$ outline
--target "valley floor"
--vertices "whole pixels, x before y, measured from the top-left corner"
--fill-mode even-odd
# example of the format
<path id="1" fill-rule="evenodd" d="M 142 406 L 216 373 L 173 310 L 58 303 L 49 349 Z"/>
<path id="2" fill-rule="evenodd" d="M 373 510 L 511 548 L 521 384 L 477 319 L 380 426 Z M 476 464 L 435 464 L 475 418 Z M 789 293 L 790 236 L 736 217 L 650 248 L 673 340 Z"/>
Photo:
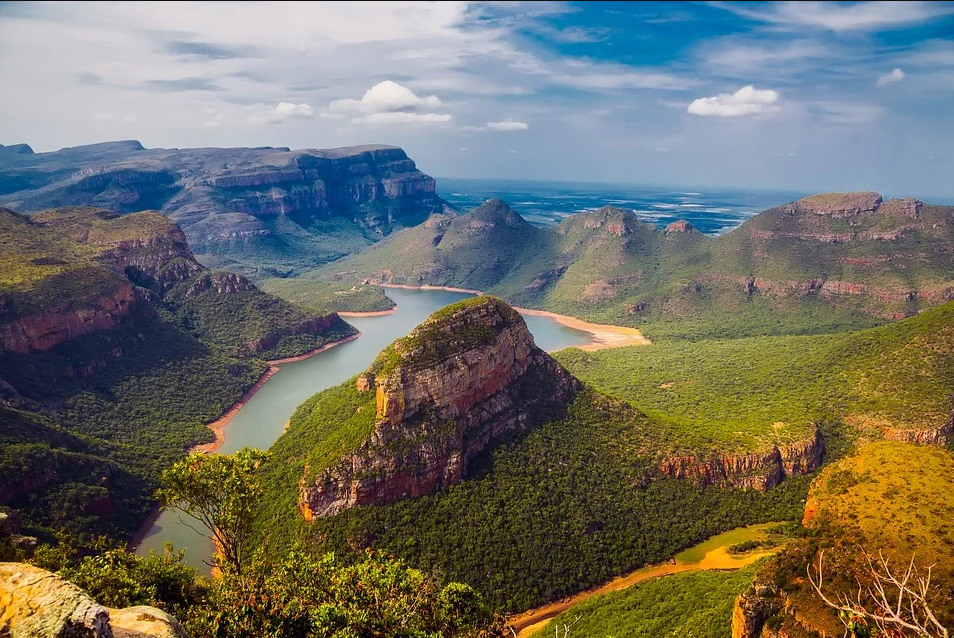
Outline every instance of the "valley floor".
<path id="1" fill-rule="evenodd" d="M 516 633 L 517 638 L 528 638 L 543 629 L 551 619 L 578 604 L 593 597 L 624 589 L 651 579 L 683 572 L 705 570 L 733 570 L 743 568 L 777 552 L 779 548 L 734 555 L 727 552 L 730 546 L 747 541 L 764 540 L 769 529 L 778 524 L 766 523 L 732 530 L 714 537 L 679 554 L 670 562 L 646 566 L 612 580 L 604 585 L 584 591 L 563 600 L 547 604 L 520 614 L 511 619 L 510 626 Z"/>

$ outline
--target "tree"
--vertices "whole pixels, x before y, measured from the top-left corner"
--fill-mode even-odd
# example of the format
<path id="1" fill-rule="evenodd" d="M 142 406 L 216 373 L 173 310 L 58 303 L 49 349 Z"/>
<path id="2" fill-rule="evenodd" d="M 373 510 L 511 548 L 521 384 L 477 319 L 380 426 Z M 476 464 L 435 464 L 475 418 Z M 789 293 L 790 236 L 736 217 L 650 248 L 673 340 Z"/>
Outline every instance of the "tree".
<path id="1" fill-rule="evenodd" d="M 823 592 L 824 576 L 824 552 L 821 551 L 815 572 L 808 566 L 808 577 L 816 593 L 825 604 L 839 612 L 839 617 L 846 629 L 845 636 L 864 638 L 878 634 L 900 638 L 911 636 L 922 638 L 949 638 L 949 632 L 939 621 L 930 604 L 933 593 L 931 585 L 932 567 L 928 567 L 922 575 L 915 563 L 914 554 L 904 573 L 892 571 L 884 556 L 880 551 L 877 561 L 866 554 L 870 584 L 863 584 L 859 581 L 856 596 L 852 599 L 842 593 L 836 602 L 832 600 Z M 877 628 L 878 632 L 872 631 L 872 626 Z"/>
<path id="2" fill-rule="evenodd" d="M 163 505 L 191 516 L 207 528 L 216 547 L 215 566 L 240 572 L 245 558 L 246 546 L 250 534 L 254 507 L 262 492 L 257 471 L 268 455 L 258 450 L 245 448 L 232 455 L 213 455 L 193 454 L 179 461 L 162 473 L 163 487 L 156 493 Z"/>

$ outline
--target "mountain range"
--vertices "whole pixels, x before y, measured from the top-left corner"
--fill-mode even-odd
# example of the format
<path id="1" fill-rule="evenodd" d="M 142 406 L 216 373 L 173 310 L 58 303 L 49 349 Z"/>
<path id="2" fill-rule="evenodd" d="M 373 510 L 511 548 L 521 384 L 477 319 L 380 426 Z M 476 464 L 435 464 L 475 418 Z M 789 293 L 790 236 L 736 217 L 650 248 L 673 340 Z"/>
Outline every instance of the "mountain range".
<path id="1" fill-rule="evenodd" d="M 138 141 L 118 141 L 35 154 L 28 145 L 0 146 L 0 205 L 25 213 L 63 206 L 88 205 L 123 213 L 151 210 L 163 212 L 178 222 L 202 262 L 211 267 L 224 267 L 248 275 L 287 274 L 332 260 L 368 245 L 396 229 L 421 223 L 429 214 L 450 209 L 436 194 L 434 179 L 420 172 L 401 148 L 377 145 L 321 150 L 291 150 L 287 148 L 241 148 L 145 149 Z"/>

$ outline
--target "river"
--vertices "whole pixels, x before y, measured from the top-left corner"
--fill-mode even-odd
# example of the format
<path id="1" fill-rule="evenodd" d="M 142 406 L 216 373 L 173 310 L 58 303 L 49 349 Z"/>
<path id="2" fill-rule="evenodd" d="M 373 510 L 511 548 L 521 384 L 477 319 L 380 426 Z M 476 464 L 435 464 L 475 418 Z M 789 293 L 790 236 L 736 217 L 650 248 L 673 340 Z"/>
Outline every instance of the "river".
<path id="1" fill-rule="evenodd" d="M 280 435 L 298 405 L 315 393 L 338 384 L 366 369 L 382 349 L 396 339 L 404 336 L 436 310 L 471 296 L 467 294 L 437 290 L 388 289 L 387 293 L 397 304 L 397 313 L 375 317 L 350 317 L 346 320 L 363 333 L 360 338 L 337 346 L 304 360 L 280 365 L 279 372 L 272 376 L 236 414 L 226 427 L 226 439 L 218 453 L 230 454 L 246 446 L 267 450 Z M 207 573 L 209 569 L 205 562 L 211 557 L 211 548 L 208 538 L 194 529 L 176 513 L 164 511 L 135 551 L 144 556 L 151 550 L 161 552 L 165 542 L 172 542 L 177 549 L 185 549 L 187 561 Z M 587 345 L 593 341 L 592 334 L 564 326 L 548 316 L 524 316 L 537 345 L 548 352 L 569 347 Z"/>

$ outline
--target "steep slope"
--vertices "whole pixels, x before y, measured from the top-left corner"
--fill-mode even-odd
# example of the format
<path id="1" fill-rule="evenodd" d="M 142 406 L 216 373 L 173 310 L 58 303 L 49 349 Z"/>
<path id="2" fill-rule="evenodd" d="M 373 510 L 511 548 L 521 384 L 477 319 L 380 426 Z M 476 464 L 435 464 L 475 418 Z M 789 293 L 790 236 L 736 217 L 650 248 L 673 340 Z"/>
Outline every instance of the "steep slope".
<path id="1" fill-rule="evenodd" d="M 145 149 L 137 141 L 105 143 L 37 154 L 28 149 L 0 154 L 0 203 L 24 213 L 62 206 L 91 205 L 123 213 L 156 209 L 176 219 L 205 263 L 253 274 L 282 273 L 334 259 L 369 244 L 397 228 L 419 224 L 430 214 L 443 211 L 446 205 L 434 193 L 434 180 L 418 170 L 400 147 L 366 146 L 335 149 L 291 151 L 287 148 L 177 149 Z"/>
<path id="2" fill-rule="evenodd" d="M 474 584 L 500 606 L 515 611 L 578 590 L 647 562 L 664 560 L 692 542 L 742 524 L 799 516 L 807 482 L 800 474 L 813 470 L 821 449 L 805 449 L 785 467 L 777 455 L 755 470 L 744 463 L 727 463 L 720 480 L 674 480 L 664 464 L 667 437 L 658 423 L 626 404 L 583 387 L 549 356 L 537 349 L 521 317 L 497 298 L 479 297 L 447 307 L 383 352 L 365 373 L 302 404 L 275 445 L 262 477 L 266 488 L 255 522 L 276 552 L 298 537 L 323 548 L 346 552 L 370 546 L 385 549 L 427 569 Z M 752 474 L 775 476 L 775 480 L 752 480 Z M 792 477 L 775 486 L 782 473 Z M 700 510 L 711 514 L 702 518 L 692 515 Z M 737 485 L 772 489 L 737 489 Z"/>
<path id="3" fill-rule="evenodd" d="M 823 471 L 813 483 L 803 519 L 808 537 L 796 542 L 760 569 L 752 586 L 737 599 L 733 619 L 733 638 L 780 637 L 800 638 L 815 635 L 839 635 L 845 631 L 836 614 L 822 603 L 805 578 L 806 566 L 816 567 L 823 551 L 825 568 L 824 591 L 834 601 L 844 594 L 853 600 L 858 590 L 872 584 L 865 553 L 877 560 L 881 552 L 893 571 L 903 574 L 913 557 L 922 575 L 932 565 L 931 608 L 945 627 L 954 624 L 954 555 L 950 548 L 954 541 L 954 510 L 949 497 L 954 485 L 954 457 L 949 451 L 897 442 L 878 442 L 867 446 Z M 896 590 L 887 592 L 893 605 Z M 869 611 L 877 610 L 869 601 Z"/>
<path id="4" fill-rule="evenodd" d="M 456 233 L 453 245 L 460 258 L 448 259 L 440 247 L 449 235 L 442 230 L 480 225 L 480 212 L 490 203 L 451 222 L 436 217 L 421 227 L 405 230 L 359 254 L 315 270 L 314 276 L 343 283 L 359 281 L 443 285 L 484 290 L 525 306 L 546 309 L 601 322 L 640 326 L 653 339 L 672 337 L 695 339 L 773 334 L 815 333 L 873 326 L 945 302 L 954 296 L 954 258 L 949 248 L 954 238 L 954 208 L 929 205 L 913 199 L 883 201 L 875 192 L 816 195 L 764 212 L 721 238 L 707 238 L 682 221 L 661 229 L 639 221 L 633 213 L 610 207 L 574 215 L 557 225 L 521 234 L 519 224 L 500 225 L 495 241 L 489 242 L 478 232 Z M 486 275 L 484 263 L 497 265 L 492 277 Z"/>
<path id="5" fill-rule="evenodd" d="M 301 354 L 354 331 L 334 314 L 311 316 L 286 302 L 266 295 L 238 274 L 209 272 L 196 262 L 178 225 L 156 212 L 121 215 L 98 209 L 68 209 L 39 213 L 34 220 L 0 209 L 0 395 L 3 453 L 0 464 L 0 504 L 22 509 L 26 526 L 41 533 L 64 526 L 81 535 L 107 533 L 120 537 L 130 534 L 147 514 L 159 472 L 193 445 L 210 440 L 211 434 L 204 425 L 225 412 L 264 372 L 265 362 L 250 355 L 281 356 Z"/>

